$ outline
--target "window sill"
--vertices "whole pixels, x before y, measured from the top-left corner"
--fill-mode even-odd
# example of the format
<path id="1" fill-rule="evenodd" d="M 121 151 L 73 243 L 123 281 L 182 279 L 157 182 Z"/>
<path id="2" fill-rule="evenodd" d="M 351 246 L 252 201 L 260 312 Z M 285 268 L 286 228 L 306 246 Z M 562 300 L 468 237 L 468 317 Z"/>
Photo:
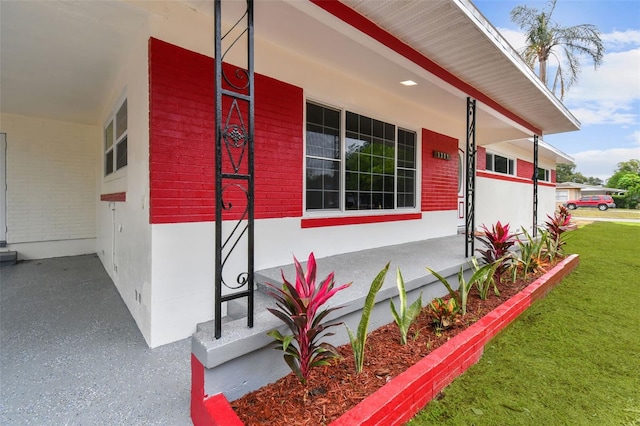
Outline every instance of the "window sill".
<path id="1" fill-rule="evenodd" d="M 422 218 L 422 213 L 418 212 L 419 213 L 408 213 L 394 214 L 357 216 L 339 217 L 309 218 L 305 218 L 301 219 L 301 228 L 311 228 L 335 226 L 352 225 L 378 223 L 399 221 L 412 220 L 418 220 Z"/>
<path id="2" fill-rule="evenodd" d="M 100 199 L 101 201 L 116 202 L 126 202 L 126 192 L 119 192 L 115 193 L 101 194 Z"/>

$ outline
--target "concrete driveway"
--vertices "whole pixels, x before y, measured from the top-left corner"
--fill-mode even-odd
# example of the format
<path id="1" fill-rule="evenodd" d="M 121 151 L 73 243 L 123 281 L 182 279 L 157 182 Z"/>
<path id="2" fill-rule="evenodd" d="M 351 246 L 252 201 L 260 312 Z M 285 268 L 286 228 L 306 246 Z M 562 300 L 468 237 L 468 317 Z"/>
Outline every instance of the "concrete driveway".
<path id="1" fill-rule="evenodd" d="M 154 349 L 149 349 L 97 256 L 88 255 L 24 262 L 0 269 L 0 425 L 191 425 L 189 413 L 190 393 L 190 338 Z"/>

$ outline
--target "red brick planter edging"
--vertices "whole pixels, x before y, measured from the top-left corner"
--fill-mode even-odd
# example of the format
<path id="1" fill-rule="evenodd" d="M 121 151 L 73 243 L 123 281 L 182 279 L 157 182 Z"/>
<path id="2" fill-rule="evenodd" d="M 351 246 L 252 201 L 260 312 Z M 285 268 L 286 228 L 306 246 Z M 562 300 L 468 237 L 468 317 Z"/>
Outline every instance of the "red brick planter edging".
<path id="1" fill-rule="evenodd" d="M 579 264 L 579 255 L 571 255 L 520 292 L 435 350 L 333 422 L 330 426 L 373 425 L 402 425 L 411 418 L 437 394 L 472 365 L 479 360 L 487 343 L 537 300 L 545 297 L 556 285 Z M 194 425 L 233 426 L 244 425 L 233 411 L 229 403 L 222 394 L 211 396 L 204 395 L 204 367 L 192 354 L 192 387 L 191 414 Z"/>

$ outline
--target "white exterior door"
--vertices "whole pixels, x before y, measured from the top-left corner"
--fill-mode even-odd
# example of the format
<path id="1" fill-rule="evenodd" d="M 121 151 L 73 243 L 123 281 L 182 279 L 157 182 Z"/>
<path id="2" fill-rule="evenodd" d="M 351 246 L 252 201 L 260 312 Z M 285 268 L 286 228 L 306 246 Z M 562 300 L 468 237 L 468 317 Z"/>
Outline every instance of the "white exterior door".
<path id="1" fill-rule="evenodd" d="M 6 212 L 7 208 L 6 201 L 6 166 L 7 164 L 6 159 L 7 145 L 5 133 L 0 133 L 0 245 L 6 245 Z"/>

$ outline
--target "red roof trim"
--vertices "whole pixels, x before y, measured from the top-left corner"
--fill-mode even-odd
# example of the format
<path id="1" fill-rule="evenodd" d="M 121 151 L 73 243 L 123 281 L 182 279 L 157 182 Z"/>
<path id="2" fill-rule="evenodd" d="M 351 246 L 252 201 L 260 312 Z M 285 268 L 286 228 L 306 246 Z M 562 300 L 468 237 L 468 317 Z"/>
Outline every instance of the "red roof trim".
<path id="1" fill-rule="evenodd" d="M 301 228 L 310 228 L 334 226 L 350 225 L 376 223 L 410 220 L 417 220 L 422 218 L 422 213 L 410 213 L 408 214 L 398 214 L 380 215 L 358 216 L 338 217 L 324 218 L 307 218 L 301 219 Z"/>
<path id="2" fill-rule="evenodd" d="M 354 10 L 337 0 L 309 0 L 314 4 L 353 27 L 403 56 L 444 81 L 463 91 L 472 97 L 487 105 L 536 134 L 541 135 L 542 131 L 517 115 L 508 110 L 492 99 L 432 61 L 422 54 Z"/>

